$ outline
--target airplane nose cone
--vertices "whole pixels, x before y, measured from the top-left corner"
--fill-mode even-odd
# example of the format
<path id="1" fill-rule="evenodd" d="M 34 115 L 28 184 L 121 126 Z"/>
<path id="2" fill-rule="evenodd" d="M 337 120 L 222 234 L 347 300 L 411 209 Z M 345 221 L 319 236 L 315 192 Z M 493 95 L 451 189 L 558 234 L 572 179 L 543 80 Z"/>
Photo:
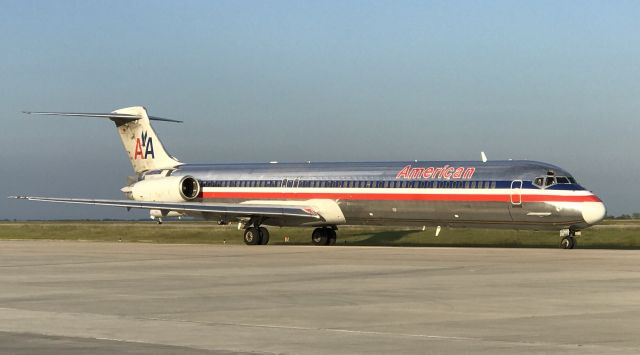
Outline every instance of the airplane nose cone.
<path id="1" fill-rule="evenodd" d="M 606 214 L 606 208 L 603 202 L 584 202 L 582 208 L 582 216 L 584 221 L 588 224 L 596 224 L 604 218 Z"/>

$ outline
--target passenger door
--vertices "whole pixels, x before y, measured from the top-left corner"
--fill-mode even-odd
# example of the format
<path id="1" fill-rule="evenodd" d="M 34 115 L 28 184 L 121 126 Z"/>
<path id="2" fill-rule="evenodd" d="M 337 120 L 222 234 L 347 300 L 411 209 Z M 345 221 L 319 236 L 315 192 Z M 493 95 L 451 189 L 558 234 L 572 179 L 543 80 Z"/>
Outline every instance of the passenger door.
<path id="1" fill-rule="evenodd" d="M 514 180 L 511 182 L 510 197 L 511 207 L 522 207 L 522 193 L 523 181 L 521 180 Z"/>
<path id="2" fill-rule="evenodd" d="M 514 180 L 511 182 L 509 194 L 510 196 L 508 203 L 508 207 L 511 218 L 513 222 L 519 222 L 526 221 L 527 217 L 523 207 L 522 195 L 523 181 L 521 180 Z"/>

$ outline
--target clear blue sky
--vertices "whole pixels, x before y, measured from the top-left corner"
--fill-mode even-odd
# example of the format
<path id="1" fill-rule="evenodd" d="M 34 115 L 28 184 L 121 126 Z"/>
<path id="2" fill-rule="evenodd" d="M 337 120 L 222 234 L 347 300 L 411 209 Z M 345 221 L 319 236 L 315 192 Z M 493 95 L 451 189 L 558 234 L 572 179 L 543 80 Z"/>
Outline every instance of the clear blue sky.
<path id="1" fill-rule="evenodd" d="M 132 170 L 110 121 L 27 117 L 18 113 L 23 110 L 106 111 L 133 105 L 145 105 L 152 114 L 186 120 L 182 125 L 160 123 L 155 126 L 169 150 L 185 162 L 327 161 L 437 159 L 478 159 L 481 149 L 492 159 L 523 158 L 555 163 L 571 171 L 582 183 L 602 197 L 613 214 L 640 212 L 639 168 L 640 88 L 640 1 L 172 1 L 0 1 L 0 118 L 0 151 L 1 195 L 25 194 L 117 198 Z M 8 201 L 0 197 L 0 218 L 69 218 L 142 217 L 146 214 L 106 208 L 89 208 Z"/>

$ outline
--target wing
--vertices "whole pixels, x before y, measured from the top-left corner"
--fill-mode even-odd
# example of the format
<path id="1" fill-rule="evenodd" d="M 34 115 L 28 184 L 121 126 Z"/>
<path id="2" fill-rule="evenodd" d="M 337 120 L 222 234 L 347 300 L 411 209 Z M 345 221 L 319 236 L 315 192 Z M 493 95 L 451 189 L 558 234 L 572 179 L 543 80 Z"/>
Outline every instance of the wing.
<path id="1" fill-rule="evenodd" d="M 286 218 L 301 219 L 310 221 L 322 221 L 322 217 L 313 207 L 300 205 L 264 204 L 201 203 L 195 202 L 184 202 L 180 203 L 166 202 L 154 202 L 122 200 L 64 198 L 25 196 L 13 196 L 9 198 L 37 201 L 76 204 L 120 207 L 140 209 L 172 211 L 188 213 L 200 213 L 234 218 L 253 217 Z"/>

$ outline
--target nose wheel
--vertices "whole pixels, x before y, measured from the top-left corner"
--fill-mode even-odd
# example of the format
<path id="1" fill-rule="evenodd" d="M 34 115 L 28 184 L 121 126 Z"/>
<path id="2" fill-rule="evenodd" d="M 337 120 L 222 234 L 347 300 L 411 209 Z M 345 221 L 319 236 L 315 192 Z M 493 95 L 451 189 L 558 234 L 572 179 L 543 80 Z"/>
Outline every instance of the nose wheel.
<path id="1" fill-rule="evenodd" d="M 574 236 L 572 235 L 568 236 L 563 237 L 560 243 L 560 248 L 565 249 L 572 249 L 574 248 L 576 244 L 576 240 Z"/>

